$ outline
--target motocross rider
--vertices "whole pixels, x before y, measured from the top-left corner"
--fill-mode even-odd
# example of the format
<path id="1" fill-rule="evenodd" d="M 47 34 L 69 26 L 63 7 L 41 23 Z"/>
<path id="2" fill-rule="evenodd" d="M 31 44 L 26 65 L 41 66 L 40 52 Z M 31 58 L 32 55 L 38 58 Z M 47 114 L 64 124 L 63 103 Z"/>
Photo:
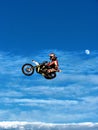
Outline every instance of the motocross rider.
<path id="1" fill-rule="evenodd" d="M 50 62 L 46 65 L 51 68 L 47 70 L 48 73 L 55 72 L 60 72 L 59 67 L 58 69 L 59 64 L 58 66 L 58 61 L 56 55 L 53 53 L 51 53 L 49 54 L 51 62 Z"/>
<path id="2" fill-rule="evenodd" d="M 56 72 L 60 72 L 62 70 L 59 70 L 58 65 L 59 67 L 58 62 L 56 55 L 53 53 L 51 53 L 49 54 L 50 58 L 51 61 L 47 63 L 46 62 L 46 66 L 49 68 L 44 70 L 43 69 L 39 71 L 43 73 L 44 73 L 48 74 L 46 73 Z M 37 65 L 39 65 L 39 63 L 33 60 L 32 61 Z"/>

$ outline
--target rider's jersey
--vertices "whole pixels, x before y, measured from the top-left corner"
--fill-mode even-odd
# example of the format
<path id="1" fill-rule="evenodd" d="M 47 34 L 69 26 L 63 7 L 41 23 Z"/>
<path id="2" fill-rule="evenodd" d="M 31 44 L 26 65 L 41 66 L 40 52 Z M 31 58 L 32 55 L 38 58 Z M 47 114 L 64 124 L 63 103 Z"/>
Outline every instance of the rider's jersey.
<path id="1" fill-rule="evenodd" d="M 59 64 L 58 66 L 58 60 L 54 60 L 50 62 L 49 61 L 48 66 L 50 66 L 50 67 L 55 69 L 58 70 L 58 68 Z"/>

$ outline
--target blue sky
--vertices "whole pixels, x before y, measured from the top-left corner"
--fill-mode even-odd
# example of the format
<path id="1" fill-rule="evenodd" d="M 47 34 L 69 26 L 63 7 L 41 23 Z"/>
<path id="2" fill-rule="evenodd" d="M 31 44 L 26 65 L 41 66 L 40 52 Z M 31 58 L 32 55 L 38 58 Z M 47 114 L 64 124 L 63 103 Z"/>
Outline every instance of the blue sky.
<path id="1" fill-rule="evenodd" d="M 0 121 L 31 121 L 35 122 L 58 123 L 68 123 L 91 122 L 98 122 L 98 75 L 98 50 L 98 39 L 97 35 L 98 31 L 98 2 L 95 0 L 81 0 L 83 1 L 75 0 L 70 0 L 68 1 L 64 0 L 40 1 L 41 0 L 34 1 L 30 0 L 26 1 L 19 0 L 15 1 L 11 0 L 7 1 L 5 0 L 0 3 L 0 15 L 1 19 L 0 22 L 0 62 L 1 66 L 0 79 Z M 59 64 L 62 71 L 61 73 L 57 73 L 57 78 L 50 80 L 45 80 L 42 76 L 35 73 L 32 77 L 28 77 L 22 74 L 21 68 L 23 64 L 27 62 L 32 64 L 31 60 L 34 59 L 40 62 L 44 61 L 49 59 L 48 54 L 51 52 L 55 52 L 59 60 Z M 85 55 L 85 49 L 91 49 L 91 55 Z"/>
<path id="2" fill-rule="evenodd" d="M 68 0 L 70 1 L 64 0 L 48 0 L 50 1 L 42 0 L 33 1 L 31 0 L 19 0 L 15 1 L 11 0 L 5 0 L 0 2 L 0 16 L 1 20 L 0 21 L 0 50 L 8 51 L 8 50 L 18 54 L 27 55 L 34 53 L 32 52 L 36 53 L 39 50 L 48 49 L 75 50 L 79 50 L 87 48 L 92 49 L 98 49 L 98 44 L 97 46 L 98 40 L 97 34 L 98 32 L 98 2 L 95 0 L 73 0 Z"/>

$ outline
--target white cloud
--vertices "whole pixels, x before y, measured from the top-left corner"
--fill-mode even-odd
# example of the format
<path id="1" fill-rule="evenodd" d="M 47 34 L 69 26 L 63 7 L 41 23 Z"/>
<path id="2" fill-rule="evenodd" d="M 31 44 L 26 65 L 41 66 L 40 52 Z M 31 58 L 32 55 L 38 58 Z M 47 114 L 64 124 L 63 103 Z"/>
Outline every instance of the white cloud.
<path id="1" fill-rule="evenodd" d="M 24 62 L 25 63 L 28 59 L 26 56 L 25 58 L 20 56 L 16 56 L 9 53 L 3 53 L 1 54 L 0 55 L 0 70 L 1 70 L 0 74 L 4 74 L 2 75 L 6 74 L 15 76 L 18 75 L 19 77 L 21 69 L 21 68 Z"/>
<path id="2" fill-rule="evenodd" d="M 82 53 L 78 52 L 77 53 L 73 52 L 64 52 L 56 50 L 54 51 L 57 55 L 60 62 L 60 67 L 63 71 L 61 73 L 57 73 L 57 78 L 56 78 L 52 80 L 47 80 L 42 77 L 42 76 L 35 73 L 32 76 L 28 77 L 24 75 L 23 74 L 21 70 L 22 65 L 27 62 L 32 63 L 31 61 L 32 57 L 28 57 L 16 56 L 10 54 L 6 54 L 2 53 L 0 56 L 1 70 L 2 70 L 0 74 L 0 102 L 2 117 L 0 117 L 0 120 L 7 119 L 10 120 L 21 120 L 26 119 L 27 121 L 31 120 L 36 121 L 46 121 L 44 120 L 55 122 L 71 122 L 85 120 L 87 121 L 98 120 L 98 118 L 96 115 L 98 108 L 98 103 L 97 105 L 98 99 L 97 94 L 98 88 L 97 71 L 98 59 L 95 54 L 87 59 Z M 53 52 L 50 50 L 46 51 L 44 51 L 34 57 L 34 59 L 40 62 L 48 59 L 48 53 Z M 6 119 L 6 117 L 6 114 L 8 115 Z"/>
<path id="3" fill-rule="evenodd" d="M 64 129 L 69 130 L 81 130 L 79 129 L 83 130 L 81 129 L 86 130 L 97 130 L 98 128 L 98 123 L 87 122 L 81 123 L 64 124 L 52 124 L 48 123 L 34 122 L 19 122 L 15 121 L 17 122 L 0 122 L 0 128 L 7 129 L 5 130 L 10 129 L 14 129 L 12 128 L 17 129 L 23 130 L 24 129 L 28 129 L 32 130 L 30 129 L 37 130 L 66 130 Z"/>
<path id="4" fill-rule="evenodd" d="M 8 108 L 10 108 L 10 106 L 11 104 L 15 104 L 17 107 L 10 110 L 10 109 L 8 111 L 9 114 L 8 119 L 11 120 L 17 120 L 38 121 L 44 121 L 46 120 L 50 122 L 50 121 L 55 122 L 62 122 L 66 121 L 71 122 L 81 120 L 85 120 L 85 119 L 89 121 L 92 119 L 93 119 L 97 118 L 97 114 L 98 106 L 97 101 L 98 103 L 98 98 L 97 96 L 95 100 L 94 98 L 96 97 L 84 97 L 83 99 L 81 98 L 78 102 L 77 98 L 76 100 L 66 100 L 48 99 L 40 99 L 16 98 L 10 99 L 12 98 L 3 98 L 3 101 L 1 98 L 1 103 L 3 104 L 7 104 Z M 29 109 L 29 111 L 26 111 L 24 108 L 21 112 L 21 107 Z M 6 114 L 8 115 L 7 112 Z M 18 111 L 18 115 L 17 113 Z M 5 113 L 4 114 L 5 116 Z"/>
<path id="5" fill-rule="evenodd" d="M 20 92 L 13 90 L 6 90 L 8 91 L 5 90 L 4 92 L 3 90 L 0 94 L 1 99 L 2 98 L 9 97 L 22 97 L 23 96 L 22 92 Z M 5 93 L 5 91 L 6 92 L 6 96 Z"/>

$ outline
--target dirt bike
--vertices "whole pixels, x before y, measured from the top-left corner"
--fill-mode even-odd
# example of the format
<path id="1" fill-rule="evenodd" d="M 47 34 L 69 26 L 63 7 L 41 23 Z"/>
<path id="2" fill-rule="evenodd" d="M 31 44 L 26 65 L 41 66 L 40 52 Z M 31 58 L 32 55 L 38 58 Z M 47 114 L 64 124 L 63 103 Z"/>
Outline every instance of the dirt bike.
<path id="1" fill-rule="evenodd" d="M 49 69 L 49 67 L 47 65 L 48 62 L 46 61 L 42 63 L 39 63 L 33 60 L 31 61 L 36 64 L 35 65 L 35 66 L 29 63 L 25 63 L 22 67 L 22 71 L 24 75 L 25 74 L 27 76 L 31 76 L 34 72 L 35 71 L 43 76 L 44 76 L 44 78 L 48 79 L 52 79 L 56 77 L 56 72 L 47 73 L 47 69 Z"/>

